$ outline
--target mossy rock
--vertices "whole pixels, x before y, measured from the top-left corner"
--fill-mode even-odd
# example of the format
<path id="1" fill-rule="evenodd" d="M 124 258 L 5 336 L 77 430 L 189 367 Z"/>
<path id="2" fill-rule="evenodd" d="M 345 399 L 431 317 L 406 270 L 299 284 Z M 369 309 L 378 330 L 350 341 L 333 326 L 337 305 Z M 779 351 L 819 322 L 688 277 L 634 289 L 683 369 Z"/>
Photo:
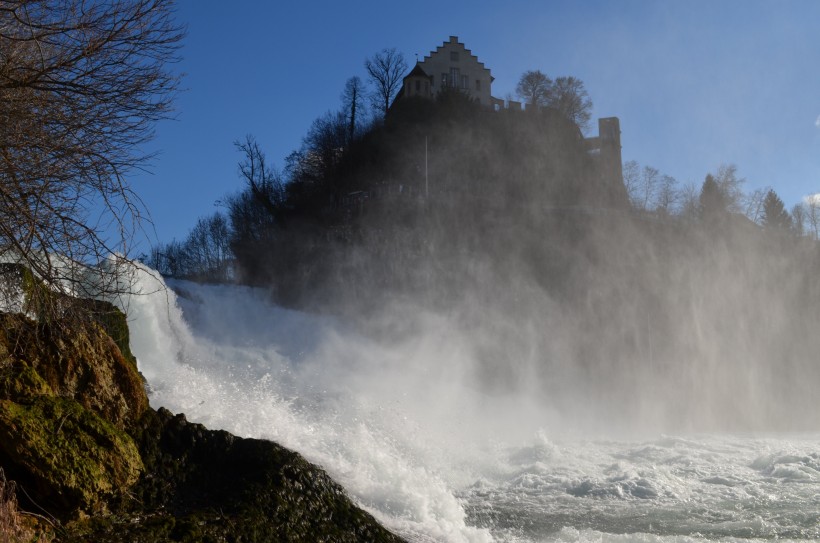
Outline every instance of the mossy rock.
<path id="1" fill-rule="evenodd" d="M 2 357 L 3 346 L 0 342 L 0 399 L 9 399 L 16 400 L 22 398 L 29 398 L 44 395 L 51 396 L 55 393 L 42 377 L 30 366 L 23 364 L 16 363 L 7 359 L 3 360 Z"/>
<path id="2" fill-rule="evenodd" d="M 143 466 L 138 450 L 130 436 L 72 399 L 40 396 L 27 403 L 16 403 L 9 400 L 0 400 L 0 461 L 11 478 L 16 479 L 26 490 L 27 495 L 39 505 L 67 518 L 78 512 L 98 513 L 106 510 L 106 500 L 133 485 L 142 473 Z"/>
<path id="3" fill-rule="evenodd" d="M 134 363 L 123 355 L 121 350 L 99 323 L 92 320 L 38 323 L 20 314 L 0 314 L 0 398 L 20 401 L 46 394 L 72 398 L 123 430 L 136 421 L 149 406 L 143 380 Z M 110 313 L 112 321 L 116 321 L 116 313 Z"/>
<path id="4" fill-rule="evenodd" d="M 0 267 L 0 274 L 16 276 L 26 297 L 24 311 L 39 318 L 35 321 L 21 314 L 0 314 L 0 467 L 26 491 L 18 495 L 23 505 L 55 516 L 57 541 L 76 543 L 89 541 L 117 543 L 194 542 L 398 542 L 402 540 L 379 525 L 373 517 L 356 506 L 327 474 L 294 452 L 268 441 L 238 438 L 224 431 L 211 431 L 163 409 L 150 409 L 142 380 L 129 347 L 126 317 L 110 303 L 72 300 L 43 290 L 26 269 Z"/>
<path id="5" fill-rule="evenodd" d="M 134 500 L 126 500 L 115 514 L 105 518 L 97 517 L 72 525 L 72 533 L 63 539 L 67 542 L 93 541 L 102 543 L 151 542 L 358 542 L 362 541 L 398 543 L 402 540 L 384 528 L 369 514 L 357 507 L 339 486 L 321 469 L 311 464 L 298 454 L 269 441 L 239 438 L 223 431 L 212 431 L 199 424 L 189 423 L 183 415 L 173 415 L 165 409 L 145 412 L 137 438 L 146 468 L 143 478 L 129 491 Z"/>

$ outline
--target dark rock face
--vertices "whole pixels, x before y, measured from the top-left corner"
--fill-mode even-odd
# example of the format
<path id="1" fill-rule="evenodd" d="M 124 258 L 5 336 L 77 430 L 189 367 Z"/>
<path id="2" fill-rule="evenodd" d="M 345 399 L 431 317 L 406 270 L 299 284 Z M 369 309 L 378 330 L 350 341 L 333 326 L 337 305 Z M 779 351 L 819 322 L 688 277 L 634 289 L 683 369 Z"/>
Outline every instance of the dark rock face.
<path id="1" fill-rule="evenodd" d="M 372 516 L 353 505 L 338 485 L 322 470 L 310 464 L 296 453 L 264 440 L 238 438 L 224 431 L 212 431 L 161 408 L 158 412 L 150 411 L 142 418 L 137 437 L 146 470 L 142 480 L 131 489 L 131 496 L 121 501 L 118 514 L 89 521 L 65 541 L 134 542 L 176 541 L 275 542 L 281 541 L 397 542 L 401 540 L 377 524 Z"/>
<path id="2" fill-rule="evenodd" d="M 52 540 L 71 542 L 278 542 L 282 541 L 395 542 L 402 541 L 379 525 L 372 516 L 355 506 L 330 476 L 295 453 L 268 441 L 238 438 L 224 431 L 212 431 L 163 409 L 151 410 L 135 361 L 128 350 L 125 317 L 109 304 L 88 301 L 89 318 L 39 322 L 18 314 L 0 314 L 0 469 L 22 489 L 17 495 L 22 507 L 53 519 L 39 527 Z"/>

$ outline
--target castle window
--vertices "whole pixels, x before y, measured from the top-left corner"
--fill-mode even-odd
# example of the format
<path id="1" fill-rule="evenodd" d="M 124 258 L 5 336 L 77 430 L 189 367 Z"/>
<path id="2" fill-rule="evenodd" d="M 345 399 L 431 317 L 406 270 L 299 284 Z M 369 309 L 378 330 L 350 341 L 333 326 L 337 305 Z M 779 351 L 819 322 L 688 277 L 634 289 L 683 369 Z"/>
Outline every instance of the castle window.
<path id="1" fill-rule="evenodd" d="M 469 80 L 468 76 L 465 75 L 461 77 L 461 88 L 465 90 L 469 89 Z"/>
<path id="2" fill-rule="evenodd" d="M 448 76 L 446 73 L 442 73 L 441 76 L 441 85 L 442 87 L 446 87 L 448 84 Z"/>
<path id="3" fill-rule="evenodd" d="M 477 79 L 475 82 L 475 90 L 477 91 L 481 91 L 481 80 Z"/>
<path id="4" fill-rule="evenodd" d="M 458 68 L 451 68 L 450 71 L 450 80 L 449 82 L 452 87 L 457 87 L 460 81 L 460 72 Z"/>
<path id="5" fill-rule="evenodd" d="M 450 58 L 451 62 L 458 62 L 459 60 L 459 53 L 456 51 L 451 51 L 450 54 Z"/>

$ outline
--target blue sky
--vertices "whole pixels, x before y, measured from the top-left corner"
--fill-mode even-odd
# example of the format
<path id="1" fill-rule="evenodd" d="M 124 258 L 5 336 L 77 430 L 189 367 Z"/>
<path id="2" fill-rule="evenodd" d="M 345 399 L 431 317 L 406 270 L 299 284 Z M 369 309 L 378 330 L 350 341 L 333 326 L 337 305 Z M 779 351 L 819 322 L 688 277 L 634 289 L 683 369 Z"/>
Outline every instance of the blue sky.
<path id="1" fill-rule="evenodd" d="M 701 183 L 706 174 L 724 163 L 736 164 L 748 191 L 770 184 L 790 207 L 809 194 L 820 192 L 820 2 L 812 0 L 730 0 L 508 1 L 324 2 L 179 0 L 177 20 L 188 27 L 181 63 L 174 68 L 186 73 L 174 120 L 160 123 L 150 149 L 161 152 L 147 174 L 135 173 L 130 180 L 151 214 L 159 242 L 183 239 L 198 217 L 215 212 L 215 202 L 242 187 L 236 171 L 239 158 L 231 143 L 249 134 L 254 135 L 272 163 L 281 169 L 285 156 L 298 147 L 311 122 L 326 111 L 338 109 L 345 80 L 356 74 L 364 79 L 363 59 L 385 47 L 396 47 L 412 63 L 455 34 L 494 74 L 493 96 L 513 94 L 518 79 L 525 70 L 538 69 L 551 76 L 571 75 L 582 79 L 594 103 L 593 118 L 615 116 L 621 119 L 623 158 L 654 167 L 682 182 Z"/>

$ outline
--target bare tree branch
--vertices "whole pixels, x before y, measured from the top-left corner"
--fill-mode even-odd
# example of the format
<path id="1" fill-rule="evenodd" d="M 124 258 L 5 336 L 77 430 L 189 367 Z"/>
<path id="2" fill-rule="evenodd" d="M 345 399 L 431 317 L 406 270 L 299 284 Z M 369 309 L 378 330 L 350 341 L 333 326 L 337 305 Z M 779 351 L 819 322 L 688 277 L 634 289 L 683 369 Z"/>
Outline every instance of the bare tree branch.
<path id="1" fill-rule="evenodd" d="M 131 171 L 143 169 L 150 157 L 138 149 L 153 137 L 154 122 L 169 117 L 179 79 L 168 67 L 176 58 L 184 31 L 173 22 L 173 0 L 0 0 L 0 258 L 19 260 L 53 288 L 64 291 L 73 278 L 65 274 L 64 260 L 51 257 L 60 254 L 82 265 L 92 265 L 116 251 L 127 259 L 130 240 L 144 218 L 144 207 L 126 180 Z"/>
<path id="2" fill-rule="evenodd" d="M 517 95 L 526 103 L 528 107 L 545 107 L 549 104 L 553 85 L 553 81 L 547 76 L 539 70 L 529 70 L 522 75 L 517 85 L 516 90 Z"/>
<path id="3" fill-rule="evenodd" d="M 375 88 L 374 93 L 374 100 L 383 108 L 383 112 L 386 116 L 392 99 L 400 88 L 407 68 L 407 64 L 402 54 L 395 48 L 386 48 L 365 61 L 365 67 L 371 81 Z"/>

